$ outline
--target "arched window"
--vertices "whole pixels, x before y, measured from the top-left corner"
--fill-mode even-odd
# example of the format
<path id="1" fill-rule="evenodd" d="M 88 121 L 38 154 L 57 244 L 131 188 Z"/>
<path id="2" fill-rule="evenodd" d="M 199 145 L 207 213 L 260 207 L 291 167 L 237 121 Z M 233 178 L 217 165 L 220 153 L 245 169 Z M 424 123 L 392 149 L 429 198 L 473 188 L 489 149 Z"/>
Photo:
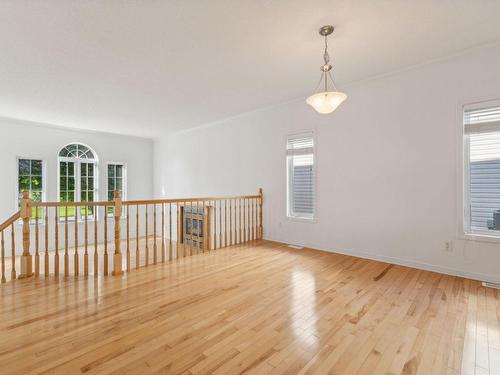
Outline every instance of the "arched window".
<path id="1" fill-rule="evenodd" d="M 58 156 L 59 171 L 58 192 L 59 201 L 64 202 L 81 202 L 98 200 L 97 164 L 98 160 L 97 156 L 91 148 L 85 145 L 77 143 L 73 143 L 63 147 Z M 79 211 L 75 213 L 75 207 L 69 207 L 67 213 L 65 207 L 61 207 L 59 214 L 61 218 L 65 218 L 66 214 L 70 218 L 74 219 L 76 215 L 82 218 L 86 212 L 88 216 L 93 217 L 93 207 L 82 207 Z"/>

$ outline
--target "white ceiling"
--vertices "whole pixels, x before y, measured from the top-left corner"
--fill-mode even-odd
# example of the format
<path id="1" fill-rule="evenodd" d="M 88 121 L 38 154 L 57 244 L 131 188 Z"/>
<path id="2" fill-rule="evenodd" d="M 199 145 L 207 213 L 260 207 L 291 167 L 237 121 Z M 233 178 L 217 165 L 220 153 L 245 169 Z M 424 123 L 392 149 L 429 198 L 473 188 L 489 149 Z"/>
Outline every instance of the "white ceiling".
<path id="1" fill-rule="evenodd" d="M 416 1 L 376 0 L 353 1 L 345 0 L 179 0 L 174 1 L 88 0 L 2 0 L 0 4 L 0 116 L 17 118 L 63 126 L 151 137 L 207 123 L 259 108 L 306 96 L 314 89 L 318 79 L 322 56 L 323 41 L 317 34 L 318 26 L 334 23 L 336 30 L 330 42 L 337 86 L 343 85 L 456 53 L 466 49 L 500 40 L 500 0 L 422 0 Z"/>

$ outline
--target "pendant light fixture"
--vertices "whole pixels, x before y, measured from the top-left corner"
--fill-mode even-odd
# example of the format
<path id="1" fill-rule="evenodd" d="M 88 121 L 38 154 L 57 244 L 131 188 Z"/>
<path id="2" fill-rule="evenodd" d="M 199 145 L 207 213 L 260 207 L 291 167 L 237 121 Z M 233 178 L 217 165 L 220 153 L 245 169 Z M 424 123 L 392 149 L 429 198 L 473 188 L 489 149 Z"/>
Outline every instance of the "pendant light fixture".
<path id="1" fill-rule="evenodd" d="M 318 84 L 315 91 L 316 93 L 307 98 L 306 103 L 312 106 L 318 113 L 325 114 L 332 113 L 347 97 L 347 95 L 341 92 L 337 91 L 331 73 L 332 67 L 329 63 L 330 59 L 328 52 L 328 44 L 327 37 L 334 32 L 334 27 L 330 25 L 327 25 L 320 28 L 319 35 L 324 36 L 325 44 L 325 48 L 323 57 L 324 59 L 324 63 L 320 69 L 322 73 Z M 318 92 L 318 88 L 323 84 L 322 87 L 325 91 Z M 329 87 L 329 81 L 331 84 L 331 90 Z"/>

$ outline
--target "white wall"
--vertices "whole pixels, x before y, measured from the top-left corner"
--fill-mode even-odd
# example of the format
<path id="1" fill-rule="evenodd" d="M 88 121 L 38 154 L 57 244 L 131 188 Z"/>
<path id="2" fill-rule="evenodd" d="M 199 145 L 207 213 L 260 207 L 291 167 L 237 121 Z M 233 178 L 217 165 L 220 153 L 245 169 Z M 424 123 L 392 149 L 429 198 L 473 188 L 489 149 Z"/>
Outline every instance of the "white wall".
<path id="1" fill-rule="evenodd" d="M 86 144 L 93 148 L 99 159 L 99 200 L 107 200 L 106 193 L 107 161 L 125 162 L 127 166 L 127 199 L 150 199 L 153 195 L 153 142 L 149 139 L 94 132 L 77 131 L 16 120 L 0 118 L 0 166 L 2 183 L 0 185 L 0 222 L 4 221 L 16 211 L 17 181 L 17 157 L 35 158 L 44 160 L 46 168 L 46 201 L 57 201 L 57 158 L 59 150 L 68 143 L 77 142 Z M 22 252 L 20 244 L 17 249 L 18 253 Z M 51 232 L 50 242 L 54 241 Z M 90 239 L 94 234 L 89 233 Z M 54 230 L 51 224 L 50 231 Z M 16 229 L 20 231 L 20 225 Z"/>
<path id="2" fill-rule="evenodd" d="M 459 107 L 461 103 L 481 96 L 500 95 L 500 45 L 476 50 L 460 56 L 368 81 L 346 88 L 349 99 L 332 115 L 318 115 L 301 100 L 250 113 L 189 131 L 168 135 L 155 141 L 155 195 L 169 197 L 253 193 L 263 186 L 265 198 L 265 238 L 372 258 L 481 279 L 500 281 L 500 244 L 460 239 L 458 220 L 460 196 L 460 141 L 457 135 L 460 129 Z M 288 133 L 305 129 L 315 129 L 317 138 L 317 219 L 315 223 L 292 222 L 286 219 L 285 140 Z M 445 252 L 446 241 L 452 241 L 452 252 Z"/>

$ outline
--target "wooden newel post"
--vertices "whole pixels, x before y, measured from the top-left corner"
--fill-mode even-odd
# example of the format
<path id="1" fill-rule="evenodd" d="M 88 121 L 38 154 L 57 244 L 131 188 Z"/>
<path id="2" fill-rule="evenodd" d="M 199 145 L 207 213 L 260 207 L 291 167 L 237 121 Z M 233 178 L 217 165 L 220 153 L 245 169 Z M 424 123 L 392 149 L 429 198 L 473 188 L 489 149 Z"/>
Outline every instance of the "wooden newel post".
<path id="1" fill-rule="evenodd" d="M 23 195 L 21 202 L 20 216 L 23 222 L 22 230 L 23 246 L 23 253 L 21 259 L 21 272 L 18 278 L 24 278 L 29 277 L 33 275 L 32 266 L 32 257 L 30 253 L 30 230 L 31 208 L 29 194 L 30 193 L 24 190 Z"/>
<path id="2" fill-rule="evenodd" d="M 259 197 L 260 195 L 259 204 L 259 228 L 258 239 L 262 239 L 263 237 L 263 189 L 261 188 L 259 188 Z"/>
<path id="3" fill-rule="evenodd" d="M 114 191 L 114 236 L 115 248 L 113 262 L 113 275 L 121 275 L 123 271 L 122 268 L 121 240 L 121 224 L 122 208 L 122 204 L 121 195 L 119 191 Z"/>

